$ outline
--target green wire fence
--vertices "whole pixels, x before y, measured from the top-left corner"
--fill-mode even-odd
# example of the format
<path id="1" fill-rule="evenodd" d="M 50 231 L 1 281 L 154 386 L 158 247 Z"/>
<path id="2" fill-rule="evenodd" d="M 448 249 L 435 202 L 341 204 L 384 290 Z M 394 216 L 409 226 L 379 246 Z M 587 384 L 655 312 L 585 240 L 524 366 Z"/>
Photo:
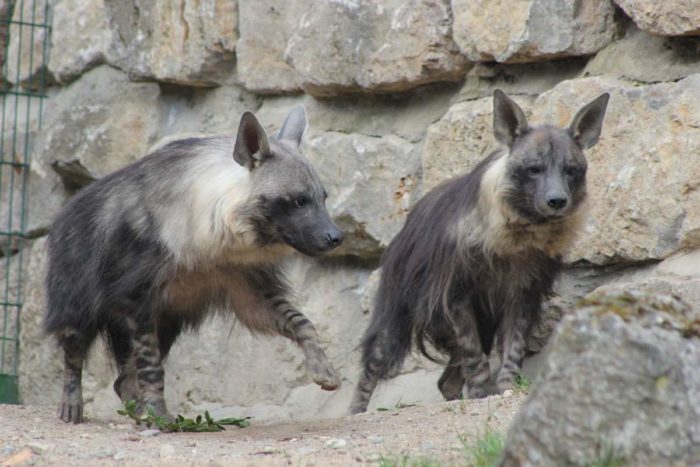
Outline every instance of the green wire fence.
<path id="1" fill-rule="evenodd" d="M 3 55 L 0 114 L 0 253 L 0 324 L 0 403 L 18 403 L 18 383 L 20 314 L 22 303 L 23 248 L 27 240 L 27 200 L 32 136 L 40 129 L 46 83 L 45 65 L 48 59 L 47 49 L 50 30 L 47 0 L 16 0 L 3 3 L 7 10 L 0 12 L 0 42 Z"/>

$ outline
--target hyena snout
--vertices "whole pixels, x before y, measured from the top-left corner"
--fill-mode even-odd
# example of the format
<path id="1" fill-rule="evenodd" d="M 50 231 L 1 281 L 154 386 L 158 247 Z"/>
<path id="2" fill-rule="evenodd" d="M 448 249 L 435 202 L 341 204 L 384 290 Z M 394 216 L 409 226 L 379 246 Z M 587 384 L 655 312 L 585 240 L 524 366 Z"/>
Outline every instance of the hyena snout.
<path id="1" fill-rule="evenodd" d="M 554 193 L 548 193 L 546 201 L 548 207 L 555 211 L 563 210 L 569 203 L 569 198 L 565 193 L 561 192 L 556 192 Z"/>
<path id="2" fill-rule="evenodd" d="M 341 245 L 343 241 L 344 237 L 342 232 L 336 227 L 332 225 L 332 228 L 326 232 L 325 237 L 327 246 L 330 248 L 335 248 Z"/>

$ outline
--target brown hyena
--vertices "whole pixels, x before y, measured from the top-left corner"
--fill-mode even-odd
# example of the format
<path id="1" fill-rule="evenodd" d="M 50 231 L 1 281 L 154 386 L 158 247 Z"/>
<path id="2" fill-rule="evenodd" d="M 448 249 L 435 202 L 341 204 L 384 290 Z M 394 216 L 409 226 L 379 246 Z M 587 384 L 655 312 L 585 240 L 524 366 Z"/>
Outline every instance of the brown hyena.
<path id="1" fill-rule="evenodd" d="M 495 380 L 500 393 L 513 385 L 524 355 L 524 338 L 529 326 L 537 316 L 544 298 L 550 295 L 554 281 L 561 269 L 561 256 L 581 227 L 586 195 L 586 160 L 582 151 L 598 143 L 609 95 L 603 94 L 578 112 L 567 130 L 548 126 L 530 127 L 522 110 L 501 91 L 494 93 L 494 130 L 496 139 L 507 148 L 495 152 L 482 161 L 468 174 L 448 182 L 432 190 L 412 209 L 403 228 L 389 246 L 382 259 L 382 273 L 372 318 L 363 341 L 363 369 L 350 409 L 351 413 L 364 412 L 379 379 L 391 378 L 400 368 L 413 343 L 429 358 L 436 359 L 427 348 L 427 343 L 450 359 L 437 385 L 448 401 L 464 395 L 474 399 L 487 395 L 491 374 L 488 357 L 495 340 L 502 364 Z"/>
<path id="2" fill-rule="evenodd" d="M 105 336 L 120 372 L 113 387 L 122 400 L 137 400 L 140 410 L 150 405 L 158 415 L 168 416 L 163 396 L 164 383 L 163 360 L 183 328 L 196 328 L 212 310 L 229 310 L 251 331 L 285 336 L 301 346 L 310 377 L 325 390 L 337 389 L 340 382 L 319 343 L 314 325 L 288 301 L 289 291 L 279 261 L 294 250 L 314 257 L 339 246 L 343 237 L 328 215 L 325 205 L 326 192 L 311 164 L 300 154 L 299 145 L 307 123 L 304 109 L 296 106 L 287 117 L 277 137 L 269 137 L 251 112 L 243 114 L 236 137 L 212 137 L 183 139 L 166 145 L 139 161 L 83 188 L 58 216 L 49 234 L 48 303 L 44 329 L 57 337 L 65 355 L 64 391 L 57 415 L 66 422 L 80 422 L 83 418 L 81 374 L 87 351 L 98 333 Z"/>

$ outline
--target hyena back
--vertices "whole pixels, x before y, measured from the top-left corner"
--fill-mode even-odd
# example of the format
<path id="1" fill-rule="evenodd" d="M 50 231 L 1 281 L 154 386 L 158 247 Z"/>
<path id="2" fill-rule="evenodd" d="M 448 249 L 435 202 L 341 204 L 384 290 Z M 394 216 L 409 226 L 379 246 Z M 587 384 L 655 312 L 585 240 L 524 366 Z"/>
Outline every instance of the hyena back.
<path id="1" fill-rule="evenodd" d="M 580 229 L 585 211 L 587 163 L 582 151 L 598 143 L 609 95 L 603 94 L 578 112 L 567 130 L 548 126 L 530 127 L 522 110 L 501 91 L 494 93 L 494 131 L 496 139 L 507 148 L 495 152 L 479 163 L 470 173 L 439 186 L 422 198 L 411 211 L 403 228 L 388 247 L 382 259 L 382 274 L 371 320 L 363 341 L 362 371 L 350 409 L 351 413 L 365 412 L 378 380 L 390 378 L 397 373 L 413 343 L 429 358 L 438 362 L 429 347 L 448 357 L 447 365 L 437 385 L 447 401 L 466 395 L 471 398 L 485 397 L 490 391 L 492 373 L 488 359 L 495 341 L 501 363 L 495 382 L 499 393 L 513 386 L 525 353 L 525 337 L 531 323 L 536 320 L 543 300 L 549 296 L 562 265 L 561 257 Z"/>
<path id="2" fill-rule="evenodd" d="M 57 415 L 65 421 L 79 423 L 83 417 L 81 373 L 88 349 L 98 334 L 104 334 L 119 371 L 113 387 L 123 401 L 136 400 L 141 410 L 150 405 L 158 415 L 169 416 L 163 397 L 164 382 L 163 361 L 182 329 L 197 327 L 212 310 L 232 310 L 238 320 L 254 332 L 282 335 L 295 341 L 304 352 L 307 370 L 314 381 L 327 391 L 337 388 L 340 382 L 320 345 L 313 324 L 288 301 L 289 291 L 279 260 L 295 250 L 314 257 L 340 245 L 343 236 L 330 219 L 325 206 L 326 193 L 315 171 L 298 149 L 306 124 L 306 114 L 300 106 L 289 113 L 277 137 L 269 137 L 251 112 L 243 114 L 236 138 L 222 137 L 193 138 L 172 142 L 137 162 L 83 188 L 60 213 L 50 231 L 47 288 L 48 307 L 44 323 L 46 331 L 57 337 L 65 357 L 63 398 Z"/>

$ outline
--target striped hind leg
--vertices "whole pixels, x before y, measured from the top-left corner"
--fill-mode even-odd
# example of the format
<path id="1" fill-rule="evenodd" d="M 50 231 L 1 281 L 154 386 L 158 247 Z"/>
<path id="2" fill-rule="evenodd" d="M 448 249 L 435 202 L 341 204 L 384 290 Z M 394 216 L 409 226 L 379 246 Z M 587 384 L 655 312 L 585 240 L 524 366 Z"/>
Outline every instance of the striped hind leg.
<path id="1" fill-rule="evenodd" d="M 366 412 L 368 406 L 373 393 L 380 379 L 385 379 L 389 377 L 393 366 L 394 373 L 398 371 L 400 365 L 396 364 L 392 365 L 390 337 L 386 329 L 374 335 L 366 336 L 364 341 L 362 361 L 363 369 L 357 384 L 349 410 L 349 414 L 356 414 Z"/>
<path id="2" fill-rule="evenodd" d="M 83 421 L 82 376 L 82 371 L 87 352 L 91 343 L 95 335 L 85 337 L 75 330 L 70 329 L 65 331 L 60 335 L 59 340 L 64 352 L 64 378 L 62 398 L 57 411 L 57 416 L 65 422 L 79 423 Z"/>
<path id="3" fill-rule="evenodd" d="M 518 316 L 514 321 L 512 326 L 503 325 L 499 333 L 497 350 L 498 349 L 502 363 L 496 379 L 496 383 L 499 393 L 516 388 L 516 378 L 520 373 L 526 349 L 526 343 L 525 341 L 529 325 L 527 318 L 524 316 Z"/>

